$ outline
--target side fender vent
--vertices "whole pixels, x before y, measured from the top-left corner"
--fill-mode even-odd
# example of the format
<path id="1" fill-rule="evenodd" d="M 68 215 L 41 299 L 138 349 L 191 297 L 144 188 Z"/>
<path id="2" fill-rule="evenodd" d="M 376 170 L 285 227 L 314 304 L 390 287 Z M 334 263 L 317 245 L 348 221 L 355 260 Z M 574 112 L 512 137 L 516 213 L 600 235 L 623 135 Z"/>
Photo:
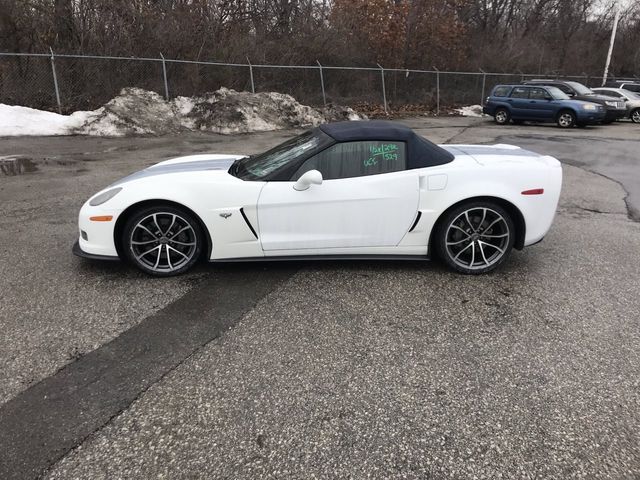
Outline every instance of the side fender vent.
<path id="1" fill-rule="evenodd" d="M 245 213 L 243 208 L 240 208 L 240 212 L 249 229 L 250 229 L 255 238 L 258 239 L 258 236 L 255 230 L 251 224 L 248 218 Z"/>
<path id="2" fill-rule="evenodd" d="M 422 212 L 420 211 L 418 211 L 416 218 L 413 224 L 409 230 L 409 234 L 410 233 L 415 229 L 421 218 Z"/>

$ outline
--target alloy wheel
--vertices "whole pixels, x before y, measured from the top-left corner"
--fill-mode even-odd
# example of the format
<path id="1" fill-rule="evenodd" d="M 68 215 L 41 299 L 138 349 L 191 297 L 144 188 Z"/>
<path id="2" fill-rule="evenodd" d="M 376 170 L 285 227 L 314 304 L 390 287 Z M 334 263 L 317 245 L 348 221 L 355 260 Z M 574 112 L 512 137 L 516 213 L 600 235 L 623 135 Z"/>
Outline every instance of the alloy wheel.
<path id="1" fill-rule="evenodd" d="M 484 207 L 475 207 L 464 211 L 455 218 L 448 226 L 445 238 L 447 254 L 454 263 L 465 269 L 474 270 L 485 269 L 498 263 L 508 250 L 511 233 L 506 219 L 499 213 L 492 209 Z"/>
<path id="2" fill-rule="evenodd" d="M 499 110 L 501 111 L 496 112 L 495 119 L 497 123 L 502 124 L 506 123 L 508 118 L 507 113 L 503 110 Z"/>
<path id="3" fill-rule="evenodd" d="M 167 274 L 178 270 L 192 260 L 197 250 L 197 236 L 194 227 L 184 218 L 176 213 L 159 211 L 146 216 L 136 223 L 132 229 L 129 241 L 129 247 L 136 262 L 154 272 Z"/>
<path id="4" fill-rule="evenodd" d="M 569 113 L 563 113 L 558 119 L 558 123 L 561 127 L 566 128 L 572 126 L 573 122 L 574 122 L 573 115 Z"/>

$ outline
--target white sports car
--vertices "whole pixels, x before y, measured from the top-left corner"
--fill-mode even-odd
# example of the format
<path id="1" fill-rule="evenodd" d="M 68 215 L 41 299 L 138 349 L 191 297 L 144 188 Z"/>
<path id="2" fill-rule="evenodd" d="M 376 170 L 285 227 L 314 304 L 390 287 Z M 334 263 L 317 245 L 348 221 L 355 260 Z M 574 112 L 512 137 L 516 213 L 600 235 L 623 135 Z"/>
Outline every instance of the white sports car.
<path id="1" fill-rule="evenodd" d="M 428 259 L 434 251 L 448 266 L 462 273 L 477 274 L 493 270 L 505 261 L 513 247 L 519 249 L 541 241 L 552 225 L 561 189 L 562 171 L 558 160 L 508 145 L 435 145 L 401 124 L 383 121 L 328 123 L 289 140 L 264 153 L 253 156 L 208 154 L 183 157 L 164 161 L 129 176 L 104 189 L 85 203 L 79 214 L 79 239 L 73 250 L 77 255 L 97 259 L 126 259 L 148 274 L 166 276 L 184 273 L 203 257 L 213 262 L 319 258 Z"/>

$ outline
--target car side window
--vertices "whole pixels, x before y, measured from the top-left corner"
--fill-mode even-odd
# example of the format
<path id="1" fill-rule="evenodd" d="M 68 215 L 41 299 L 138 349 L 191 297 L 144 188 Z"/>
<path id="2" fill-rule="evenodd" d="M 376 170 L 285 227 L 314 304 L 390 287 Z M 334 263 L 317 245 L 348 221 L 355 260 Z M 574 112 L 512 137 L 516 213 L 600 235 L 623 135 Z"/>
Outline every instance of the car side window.
<path id="1" fill-rule="evenodd" d="M 529 88 L 523 87 L 515 87 L 511 95 L 512 98 L 528 98 L 528 96 Z"/>
<path id="2" fill-rule="evenodd" d="M 336 144 L 326 149 L 305 161 L 292 177 L 291 181 L 296 181 L 306 172 L 312 170 L 319 170 L 325 180 L 348 178 L 387 173 L 405 170 L 407 165 L 406 156 L 406 147 L 405 142 L 391 141 L 358 141 L 354 142 L 345 142 Z"/>
<path id="3" fill-rule="evenodd" d="M 510 89 L 510 87 L 506 86 L 499 86 L 501 87 L 496 87 L 494 91 L 493 96 L 498 97 L 504 97 L 508 96 Z"/>
<path id="4" fill-rule="evenodd" d="M 531 88 L 529 92 L 529 98 L 534 99 L 539 99 L 543 100 L 550 96 L 547 91 L 541 88 Z"/>
<path id="5" fill-rule="evenodd" d="M 623 96 L 618 92 L 605 90 L 606 91 L 602 91 L 596 92 L 607 96 L 608 96 L 620 98 Z"/>

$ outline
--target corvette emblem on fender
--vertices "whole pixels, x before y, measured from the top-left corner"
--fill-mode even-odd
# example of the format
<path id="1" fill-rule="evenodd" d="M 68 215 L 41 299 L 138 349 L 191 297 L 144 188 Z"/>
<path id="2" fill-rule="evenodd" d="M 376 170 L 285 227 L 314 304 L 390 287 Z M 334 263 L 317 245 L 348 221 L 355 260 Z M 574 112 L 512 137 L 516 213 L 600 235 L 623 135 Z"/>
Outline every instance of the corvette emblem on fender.
<path id="1" fill-rule="evenodd" d="M 219 214 L 222 218 L 226 219 L 229 218 L 232 214 L 233 213 L 221 213 Z"/>

